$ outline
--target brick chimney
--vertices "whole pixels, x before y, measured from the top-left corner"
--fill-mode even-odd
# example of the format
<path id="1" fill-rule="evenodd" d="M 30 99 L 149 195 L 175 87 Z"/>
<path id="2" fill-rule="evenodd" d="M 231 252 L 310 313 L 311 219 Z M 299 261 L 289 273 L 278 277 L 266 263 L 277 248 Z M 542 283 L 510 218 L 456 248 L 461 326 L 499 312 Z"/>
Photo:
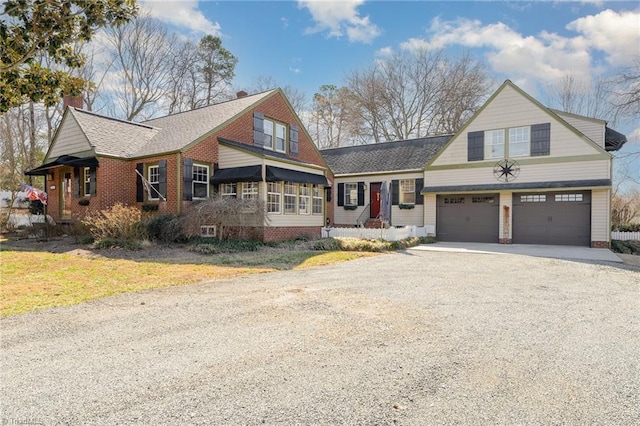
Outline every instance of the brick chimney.
<path id="1" fill-rule="evenodd" d="M 236 93 L 237 98 L 239 99 L 247 96 L 249 94 L 245 91 L 241 90 Z"/>
<path id="2" fill-rule="evenodd" d="M 79 109 L 83 109 L 83 98 L 82 96 L 78 96 L 68 95 L 68 94 L 63 96 L 63 110 L 66 110 L 68 106 L 69 107 L 73 107 Z"/>

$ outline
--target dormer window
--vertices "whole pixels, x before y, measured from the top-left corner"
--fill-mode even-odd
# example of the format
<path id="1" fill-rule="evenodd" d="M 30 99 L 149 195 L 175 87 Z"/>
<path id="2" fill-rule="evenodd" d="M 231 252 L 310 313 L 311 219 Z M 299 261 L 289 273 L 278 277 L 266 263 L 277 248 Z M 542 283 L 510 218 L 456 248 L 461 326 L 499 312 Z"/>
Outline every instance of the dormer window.
<path id="1" fill-rule="evenodd" d="M 263 122 L 264 130 L 264 148 L 273 150 L 284 153 L 286 152 L 286 126 L 282 124 L 269 119 L 265 118 Z"/>

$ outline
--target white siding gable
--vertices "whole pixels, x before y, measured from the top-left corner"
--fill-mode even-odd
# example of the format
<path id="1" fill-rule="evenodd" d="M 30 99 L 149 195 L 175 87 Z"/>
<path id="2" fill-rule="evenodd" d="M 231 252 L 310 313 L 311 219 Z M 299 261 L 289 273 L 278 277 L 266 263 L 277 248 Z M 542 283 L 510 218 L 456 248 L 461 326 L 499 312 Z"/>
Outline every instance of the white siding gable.
<path id="1" fill-rule="evenodd" d="M 67 112 L 63 121 L 55 137 L 51 147 L 47 155 L 47 161 L 52 158 L 56 158 L 65 155 L 72 155 L 76 153 L 81 153 L 91 151 L 92 147 L 79 125 L 71 113 Z"/>
<path id="2" fill-rule="evenodd" d="M 554 111 L 563 119 L 593 141 L 603 148 L 605 147 L 605 129 L 606 121 L 585 117 L 581 117 L 574 114 L 571 114 L 559 111 Z"/>
<path id="3" fill-rule="evenodd" d="M 551 140 L 549 156 L 531 157 L 518 157 L 518 159 L 531 158 L 543 160 L 550 157 L 593 155 L 604 153 L 586 138 L 574 131 L 554 114 L 543 108 L 524 95 L 510 84 L 505 84 L 500 91 L 473 119 L 466 128 L 454 138 L 441 154 L 434 161 L 430 166 L 441 166 L 467 163 L 467 136 L 469 132 L 511 128 L 546 123 L 550 123 Z"/>

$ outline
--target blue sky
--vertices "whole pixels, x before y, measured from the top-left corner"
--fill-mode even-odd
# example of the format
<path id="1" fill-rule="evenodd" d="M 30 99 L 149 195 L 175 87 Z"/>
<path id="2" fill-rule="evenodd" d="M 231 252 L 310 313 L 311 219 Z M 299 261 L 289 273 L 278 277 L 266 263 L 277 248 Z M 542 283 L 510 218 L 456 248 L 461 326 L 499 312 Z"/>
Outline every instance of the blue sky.
<path id="1" fill-rule="evenodd" d="M 234 89 L 251 89 L 258 76 L 270 76 L 281 86 L 289 85 L 306 93 L 309 100 L 322 84 L 341 85 L 344 74 L 371 64 L 378 58 L 390 52 L 425 47 L 434 49 L 441 48 L 454 54 L 466 51 L 483 60 L 498 84 L 508 78 L 545 104 L 545 88 L 568 73 L 580 78 L 608 75 L 640 58 L 640 6 L 638 2 L 609 1 L 513 1 L 509 2 L 427 1 L 366 1 L 362 0 L 322 1 L 180 1 L 142 0 L 142 7 L 183 34 L 197 39 L 208 32 L 220 36 L 224 44 L 238 59 Z M 631 148 L 640 149 L 640 119 L 617 126 L 629 136 Z"/>

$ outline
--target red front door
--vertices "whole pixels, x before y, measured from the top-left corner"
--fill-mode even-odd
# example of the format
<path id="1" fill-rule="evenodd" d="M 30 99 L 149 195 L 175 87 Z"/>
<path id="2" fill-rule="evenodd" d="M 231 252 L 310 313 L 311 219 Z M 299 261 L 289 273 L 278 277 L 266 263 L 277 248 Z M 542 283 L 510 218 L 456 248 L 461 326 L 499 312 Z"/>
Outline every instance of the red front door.
<path id="1" fill-rule="evenodd" d="M 370 183 L 370 218 L 377 218 L 380 213 L 381 189 L 381 183 Z"/>

